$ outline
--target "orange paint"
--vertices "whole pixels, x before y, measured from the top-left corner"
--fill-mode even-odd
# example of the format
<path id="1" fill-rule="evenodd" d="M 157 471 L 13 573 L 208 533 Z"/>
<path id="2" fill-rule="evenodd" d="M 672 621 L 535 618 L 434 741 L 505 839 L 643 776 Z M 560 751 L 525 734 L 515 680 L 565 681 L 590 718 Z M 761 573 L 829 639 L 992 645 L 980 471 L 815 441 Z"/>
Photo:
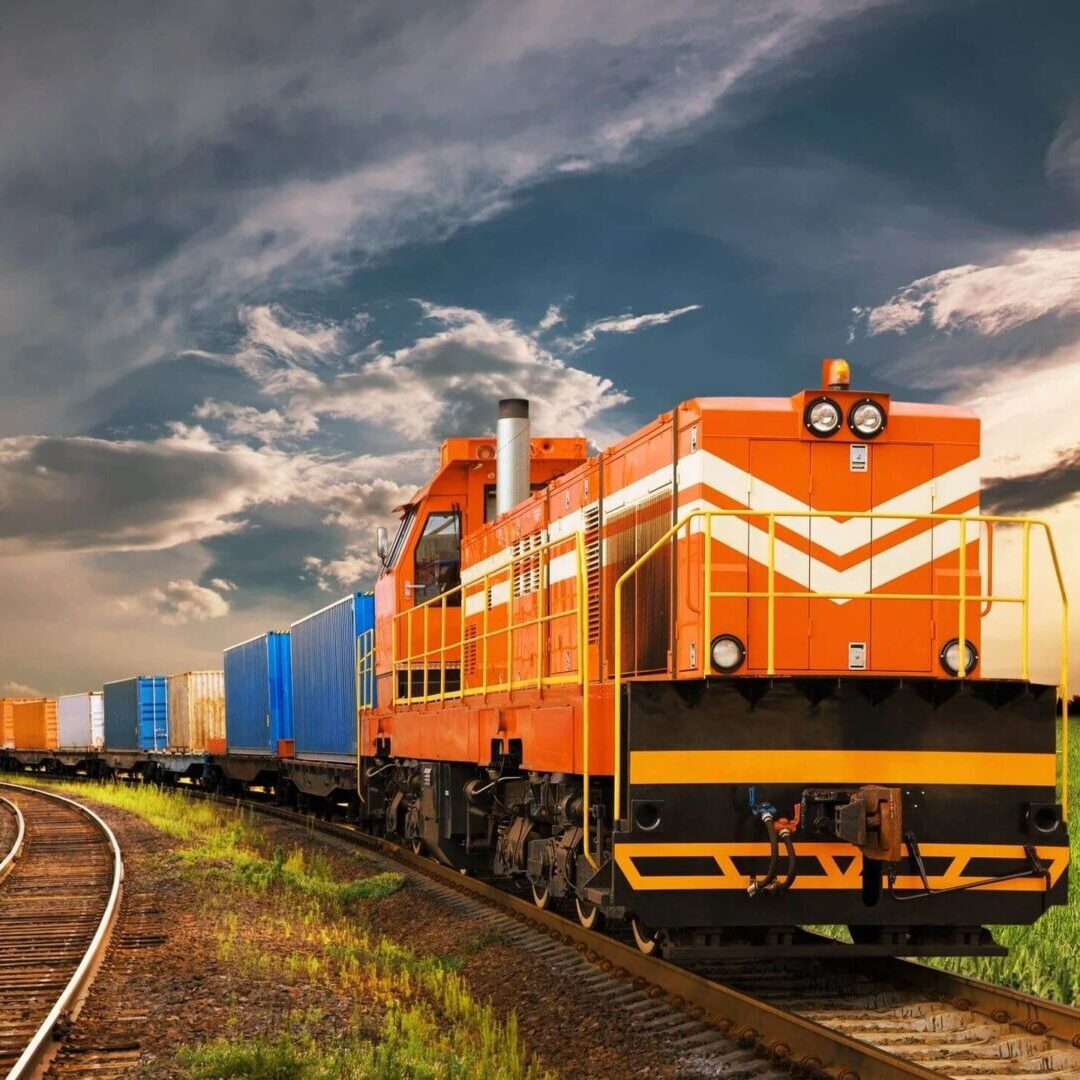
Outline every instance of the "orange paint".
<path id="1" fill-rule="evenodd" d="M 451 439 L 443 447 L 439 471 L 404 511 L 415 518 L 376 588 L 378 708 L 362 714 L 359 745 L 363 754 L 389 751 L 395 756 L 488 763 L 494 748 L 520 740 L 525 768 L 580 773 L 584 762 L 582 674 L 590 701 L 590 766 L 595 775 L 612 770 L 615 581 L 673 522 L 696 510 L 749 508 L 745 516 L 715 519 L 711 539 L 703 534 L 700 518 L 643 569 L 626 591 L 623 668 L 626 678 L 700 678 L 711 671 L 705 632 L 734 634 L 746 645 L 747 659 L 738 674 L 766 672 L 768 602 L 740 594 L 767 591 L 767 510 L 814 509 L 828 516 L 776 519 L 775 588 L 781 592 L 953 593 L 959 585 L 956 529 L 927 522 L 854 519 L 848 514 L 873 510 L 919 513 L 975 511 L 978 499 L 979 422 L 970 413 L 951 407 L 893 402 L 889 396 L 848 389 L 806 390 L 787 398 L 701 398 L 686 402 L 587 461 L 583 439 L 532 439 L 532 497 L 496 521 L 484 521 L 495 476 L 494 439 Z M 814 595 L 776 598 L 775 661 L 777 674 L 919 674 L 943 677 L 937 652 L 957 630 L 956 601 L 863 598 L 839 602 Z M 434 514 L 459 515 L 462 586 L 454 600 L 396 618 L 432 597 L 414 592 L 417 547 L 426 522 Z M 805 406 L 825 394 L 844 414 L 840 429 L 826 439 L 814 436 L 803 423 Z M 856 436 L 846 423 L 852 406 L 869 398 L 886 411 L 886 428 L 871 441 Z M 980 535 L 972 528 L 967 547 L 967 590 L 980 594 Z M 577 534 L 585 536 L 586 586 L 582 594 L 574 575 Z M 979 647 L 980 603 L 968 603 L 967 636 Z M 411 676 L 414 695 L 434 697 L 426 703 L 393 703 Z M 585 650 L 579 644 L 578 608 L 588 616 Z M 738 594 L 704 599 L 706 560 L 713 592 Z M 441 672 L 451 672 L 441 696 Z"/>
<path id="2" fill-rule="evenodd" d="M 0 698 L 0 727 L 4 747 L 21 750 L 55 750 L 58 746 L 58 730 L 57 703 L 56 699 L 36 698 Z"/>

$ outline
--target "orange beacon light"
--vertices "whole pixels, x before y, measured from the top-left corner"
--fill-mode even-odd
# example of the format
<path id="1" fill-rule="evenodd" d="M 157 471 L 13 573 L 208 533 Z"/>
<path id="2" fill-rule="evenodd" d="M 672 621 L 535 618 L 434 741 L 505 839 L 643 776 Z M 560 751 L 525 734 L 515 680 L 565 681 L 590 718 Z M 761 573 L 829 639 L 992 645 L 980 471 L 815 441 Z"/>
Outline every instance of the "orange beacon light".
<path id="1" fill-rule="evenodd" d="M 851 380 L 850 364 L 844 359 L 840 358 L 825 358 L 822 363 L 822 387 L 831 390 L 843 390 L 849 388 Z"/>

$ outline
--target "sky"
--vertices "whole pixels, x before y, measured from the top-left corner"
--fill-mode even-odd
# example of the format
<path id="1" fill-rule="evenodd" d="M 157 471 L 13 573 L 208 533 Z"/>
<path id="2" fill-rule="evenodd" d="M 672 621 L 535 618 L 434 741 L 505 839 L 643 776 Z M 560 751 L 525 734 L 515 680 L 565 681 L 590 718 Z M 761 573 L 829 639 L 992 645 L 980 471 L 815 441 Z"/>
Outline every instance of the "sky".
<path id="1" fill-rule="evenodd" d="M 685 397 L 788 394 L 817 383 L 821 356 L 847 356 L 859 387 L 972 407 L 984 418 L 984 510 L 1043 516 L 1053 524 L 1074 595 L 1080 591 L 1080 199 L 1080 8 L 1072 2 L 763 0 L 417 3 L 266 0 L 175 4 L 12 0 L 0 51 L 0 693 L 70 692 L 134 673 L 220 666 L 221 647 L 293 620 L 374 579 L 374 530 L 429 474 L 444 436 L 490 432 L 498 397 L 530 397 L 536 430 L 611 443 Z M 1042 569 L 1036 572 L 1035 675 L 1054 680 L 1056 604 Z"/>

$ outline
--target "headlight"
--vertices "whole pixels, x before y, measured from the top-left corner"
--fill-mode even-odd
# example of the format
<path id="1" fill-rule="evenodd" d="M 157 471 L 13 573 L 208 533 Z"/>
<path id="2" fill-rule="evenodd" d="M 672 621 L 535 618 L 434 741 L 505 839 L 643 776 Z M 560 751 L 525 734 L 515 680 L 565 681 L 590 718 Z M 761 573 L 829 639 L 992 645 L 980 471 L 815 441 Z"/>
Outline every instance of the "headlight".
<path id="1" fill-rule="evenodd" d="M 741 641 L 733 635 L 725 634 L 714 638 L 711 647 L 711 656 L 713 667 L 726 674 L 734 671 L 741 666 L 745 658 L 745 649 Z"/>
<path id="2" fill-rule="evenodd" d="M 810 402 L 806 407 L 804 414 L 804 424 L 815 436 L 824 437 L 832 435 L 840 428 L 842 421 L 842 412 L 839 405 L 829 397 L 819 397 Z"/>
<path id="3" fill-rule="evenodd" d="M 942 666 L 949 675 L 955 676 L 959 675 L 960 655 L 960 646 L 959 639 L 955 638 L 945 643 L 940 651 L 939 658 Z M 974 645 L 967 640 L 965 652 L 965 674 L 971 674 L 978 662 L 978 655 Z"/>
<path id="4" fill-rule="evenodd" d="M 848 423 L 852 432 L 864 439 L 872 439 L 879 435 L 886 427 L 886 414 L 880 405 L 869 399 L 857 402 L 853 405 L 849 413 Z"/>

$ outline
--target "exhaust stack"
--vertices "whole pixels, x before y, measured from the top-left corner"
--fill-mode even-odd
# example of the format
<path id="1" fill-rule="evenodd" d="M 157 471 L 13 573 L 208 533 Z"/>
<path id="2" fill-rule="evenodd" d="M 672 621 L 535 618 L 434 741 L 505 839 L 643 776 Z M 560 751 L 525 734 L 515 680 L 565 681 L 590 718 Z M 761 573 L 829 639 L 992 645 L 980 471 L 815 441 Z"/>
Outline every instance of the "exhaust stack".
<path id="1" fill-rule="evenodd" d="M 527 498 L 531 492 L 530 477 L 530 436 L 529 403 L 526 399 L 504 399 L 499 402 L 499 416 L 497 426 L 496 471 L 496 515 L 502 515 Z"/>

